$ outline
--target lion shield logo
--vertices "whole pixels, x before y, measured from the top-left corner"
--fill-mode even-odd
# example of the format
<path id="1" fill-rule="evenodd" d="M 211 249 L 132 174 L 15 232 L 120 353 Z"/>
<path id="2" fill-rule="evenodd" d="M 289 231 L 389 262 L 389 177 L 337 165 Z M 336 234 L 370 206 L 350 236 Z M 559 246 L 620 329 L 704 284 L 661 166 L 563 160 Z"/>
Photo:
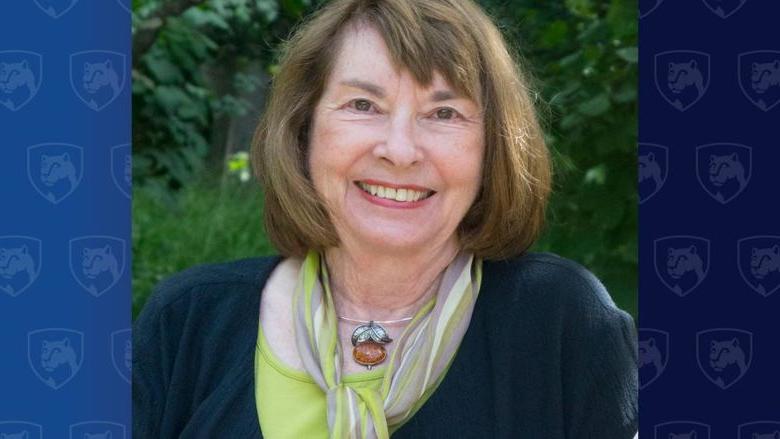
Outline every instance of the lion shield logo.
<path id="1" fill-rule="evenodd" d="M 724 19 L 729 17 L 735 13 L 745 4 L 746 0 L 702 0 L 705 6 L 712 12 L 719 17 Z"/>
<path id="2" fill-rule="evenodd" d="M 658 277 L 663 284 L 678 296 L 683 297 L 687 295 L 700 285 L 708 273 L 710 257 L 710 240 L 693 236 L 680 235 L 666 237 L 655 240 L 654 247 L 655 270 Z"/>
<path id="3" fill-rule="evenodd" d="M 41 439 L 43 429 L 41 425 L 29 422 L 21 421 L 2 421 L 0 424 L 0 439 Z"/>
<path id="4" fill-rule="evenodd" d="M 654 427 L 654 439 L 709 439 L 711 427 L 709 425 L 692 421 L 673 421 L 659 424 Z"/>
<path id="5" fill-rule="evenodd" d="M 51 18 L 58 19 L 73 8 L 79 0 L 33 0 L 37 7 Z"/>
<path id="6" fill-rule="evenodd" d="M 668 332 L 649 328 L 640 328 L 638 339 L 638 359 L 639 381 L 640 389 L 643 389 L 656 380 L 663 372 L 668 362 L 670 337 Z"/>
<path id="7" fill-rule="evenodd" d="M 738 240 L 738 259 L 739 271 L 742 278 L 752 289 L 764 297 L 767 297 L 780 289 L 780 236 L 753 236 Z"/>
<path id="8" fill-rule="evenodd" d="M 45 384 L 56 391 L 70 381 L 78 372 L 82 364 L 84 355 L 83 348 L 84 333 L 75 330 L 60 328 L 45 328 L 28 333 L 28 362 L 35 375 Z"/>
<path id="9" fill-rule="evenodd" d="M 710 82 L 710 56 L 703 52 L 687 50 L 677 50 L 659 53 L 655 57 L 655 79 L 656 87 L 664 99 L 675 108 L 680 111 L 686 111 L 701 99 L 708 89 Z"/>
<path id="10" fill-rule="evenodd" d="M 27 151 L 27 167 L 28 179 L 31 184 L 42 197 L 53 204 L 58 204 L 74 192 L 81 182 L 84 168 L 82 147 L 64 143 L 45 143 L 29 147 Z"/>
<path id="11" fill-rule="evenodd" d="M 733 200 L 744 191 L 750 180 L 752 172 L 752 151 L 750 147 L 743 145 L 731 143 L 715 143 L 700 146 L 696 148 L 696 160 L 697 178 L 702 188 L 714 199 L 722 204 L 726 204 Z"/>
<path id="12" fill-rule="evenodd" d="M 120 95 L 125 85 L 127 63 L 125 55 L 117 52 L 96 50 L 75 53 L 70 56 L 70 80 L 73 91 L 83 103 L 93 110 L 100 111 L 104 109 Z"/>
<path id="13" fill-rule="evenodd" d="M 35 97 L 41 86 L 42 74 L 42 58 L 40 54 L 28 51 L 0 51 L 0 105 L 11 111 L 17 111 L 24 107 Z"/>
<path id="14" fill-rule="evenodd" d="M 126 242 L 119 238 L 108 236 L 85 236 L 70 240 L 70 269 L 74 278 L 84 289 L 95 297 L 99 297 L 114 286 L 123 275 L 126 261 Z"/>
<path id="15" fill-rule="evenodd" d="M 661 145 L 646 143 L 639 143 L 638 166 L 638 191 L 640 204 L 646 201 L 654 195 L 661 189 L 665 182 L 668 174 L 668 159 L 669 155 L 667 147 Z"/>
<path id="16" fill-rule="evenodd" d="M 774 421 L 756 421 L 739 425 L 738 430 L 738 439 L 780 439 L 780 422 Z"/>
<path id="17" fill-rule="evenodd" d="M 752 333 L 741 329 L 725 328 L 715 328 L 697 332 L 697 362 L 700 369 L 710 382 L 722 389 L 726 389 L 730 387 L 742 378 L 750 367 L 753 353 Z"/>
<path id="18" fill-rule="evenodd" d="M 764 50 L 760 51 L 752 51 L 743 53 L 738 56 L 739 86 L 744 96 L 755 106 L 765 112 L 774 109 L 780 102 L 780 51 L 772 50 Z"/>
<path id="19" fill-rule="evenodd" d="M 132 352 L 131 329 L 126 329 L 113 332 L 111 335 L 112 362 L 115 369 L 121 377 L 129 383 L 131 379 L 132 357 Z"/>
<path id="20" fill-rule="evenodd" d="M 90 421 L 70 425 L 69 429 L 70 433 L 69 438 L 72 439 L 126 439 L 126 429 L 124 425 L 118 423 L 103 421 Z"/>
<path id="21" fill-rule="evenodd" d="M 41 251 L 42 245 L 39 239 L 26 236 L 0 236 L 0 290 L 12 297 L 17 297 L 33 284 L 40 272 L 41 264 Z"/>
<path id="22" fill-rule="evenodd" d="M 114 183 L 121 193 L 131 199 L 132 185 L 132 169 L 131 144 L 124 144 L 115 146 L 111 150 L 111 173 Z"/>

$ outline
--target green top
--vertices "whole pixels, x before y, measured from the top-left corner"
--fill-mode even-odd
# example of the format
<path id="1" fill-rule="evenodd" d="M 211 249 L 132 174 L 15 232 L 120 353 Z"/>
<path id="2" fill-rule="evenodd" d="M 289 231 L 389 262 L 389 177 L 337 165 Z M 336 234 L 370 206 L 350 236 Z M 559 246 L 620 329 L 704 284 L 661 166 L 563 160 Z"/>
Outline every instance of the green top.
<path id="1" fill-rule="evenodd" d="M 294 439 L 305 438 L 309 439 L 328 438 L 327 408 L 326 395 L 308 373 L 294 369 L 284 364 L 272 351 L 262 331 L 262 324 L 259 323 L 254 363 L 255 395 L 258 419 L 264 436 L 276 439 Z M 343 382 L 354 388 L 370 388 L 379 391 L 382 385 L 386 367 L 381 366 L 369 371 L 348 374 L 343 377 Z M 427 400 L 439 383 L 425 394 L 412 410 L 416 412 Z M 391 434 L 404 424 L 390 427 Z"/>

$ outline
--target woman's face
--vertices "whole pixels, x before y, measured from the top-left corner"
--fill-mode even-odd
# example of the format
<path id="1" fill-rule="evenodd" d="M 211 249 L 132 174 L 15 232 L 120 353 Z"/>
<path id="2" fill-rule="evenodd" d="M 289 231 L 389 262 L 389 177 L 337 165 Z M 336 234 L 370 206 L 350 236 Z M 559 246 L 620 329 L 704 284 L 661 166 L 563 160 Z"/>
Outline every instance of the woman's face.
<path id="1" fill-rule="evenodd" d="M 424 87 L 415 81 L 408 71 L 394 69 L 381 35 L 371 27 L 363 26 L 345 33 L 340 51 L 322 96 L 315 109 L 310 139 L 309 166 L 315 189 L 328 206 L 341 242 L 352 243 L 381 252 L 409 252 L 457 242 L 456 229 L 474 200 L 479 189 L 484 148 L 484 128 L 479 104 L 459 95 L 437 72 L 430 86 Z"/>

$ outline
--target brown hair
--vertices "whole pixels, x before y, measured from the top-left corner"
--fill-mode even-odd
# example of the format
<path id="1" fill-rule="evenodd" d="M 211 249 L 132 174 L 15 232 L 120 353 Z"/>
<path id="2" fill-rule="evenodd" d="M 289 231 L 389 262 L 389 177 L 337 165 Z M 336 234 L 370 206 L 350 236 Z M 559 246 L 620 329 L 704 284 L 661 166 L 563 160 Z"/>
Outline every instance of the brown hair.
<path id="1" fill-rule="evenodd" d="M 528 90 L 528 81 L 509 52 L 500 32 L 483 11 L 470 0 L 332 0 L 302 25 L 285 45 L 278 72 L 275 76 L 266 109 L 255 134 L 252 149 L 252 164 L 265 189 L 265 226 L 270 239 L 283 256 L 303 256 L 308 249 L 320 250 L 338 245 L 339 240 L 324 203 L 313 188 L 307 167 L 308 137 L 313 111 L 322 93 L 340 46 L 339 39 L 348 24 L 364 23 L 373 27 L 381 34 L 396 66 L 406 68 L 422 86 L 431 84 L 434 71 L 439 71 L 456 90 L 482 105 L 486 145 L 480 192 L 457 229 L 462 248 L 486 259 L 502 259 L 521 254 L 536 240 L 543 226 L 545 209 L 550 189 L 551 172 L 549 156 Z"/>

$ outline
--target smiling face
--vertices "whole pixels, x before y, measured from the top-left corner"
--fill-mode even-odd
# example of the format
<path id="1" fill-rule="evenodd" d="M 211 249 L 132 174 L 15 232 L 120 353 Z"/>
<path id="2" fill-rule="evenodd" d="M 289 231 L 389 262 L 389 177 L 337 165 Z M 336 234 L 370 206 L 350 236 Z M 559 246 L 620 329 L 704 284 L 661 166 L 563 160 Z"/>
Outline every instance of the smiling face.
<path id="1" fill-rule="evenodd" d="M 370 27 L 358 25 L 344 33 L 339 52 L 321 98 L 315 108 L 309 142 L 309 160 L 310 174 L 317 193 L 325 201 L 342 244 L 374 249 L 379 252 L 412 252 L 435 246 L 457 243 L 457 228 L 479 191 L 484 150 L 484 126 L 479 104 L 459 94 L 435 71 L 431 84 L 422 87 L 406 69 L 396 70 L 381 35 Z"/>

